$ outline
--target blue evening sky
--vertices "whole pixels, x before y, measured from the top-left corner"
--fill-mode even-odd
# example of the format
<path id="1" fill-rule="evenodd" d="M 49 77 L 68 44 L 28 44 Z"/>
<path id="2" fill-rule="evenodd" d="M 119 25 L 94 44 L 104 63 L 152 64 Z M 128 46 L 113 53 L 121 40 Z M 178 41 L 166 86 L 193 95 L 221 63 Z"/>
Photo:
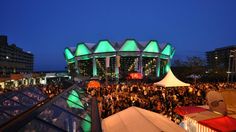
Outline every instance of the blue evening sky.
<path id="1" fill-rule="evenodd" d="M 1 0 L 0 5 L 0 34 L 8 36 L 9 43 L 13 43 L 27 51 L 31 51 L 35 56 L 35 64 L 34 68 L 36 71 L 43 70 L 63 70 L 66 64 L 64 59 L 63 52 L 64 48 L 68 46 L 76 46 L 76 42 L 97 42 L 101 39 L 108 39 L 112 41 L 123 41 L 127 38 L 134 38 L 138 41 L 148 41 L 151 39 L 156 39 L 161 43 L 168 42 L 172 44 L 176 49 L 175 59 L 182 58 L 189 56 L 195 55 L 204 57 L 205 52 L 220 47 L 236 44 L 236 0 L 146 0 Z"/>

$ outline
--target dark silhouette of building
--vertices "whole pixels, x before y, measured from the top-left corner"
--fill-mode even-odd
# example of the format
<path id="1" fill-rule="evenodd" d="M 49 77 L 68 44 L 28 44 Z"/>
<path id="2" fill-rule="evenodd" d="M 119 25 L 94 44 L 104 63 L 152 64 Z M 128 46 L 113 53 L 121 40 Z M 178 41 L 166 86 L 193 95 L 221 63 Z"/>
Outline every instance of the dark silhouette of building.
<path id="1" fill-rule="evenodd" d="M 230 46 L 219 48 L 214 49 L 216 50 L 206 52 L 208 68 L 211 70 L 215 71 L 220 70 L 224 70 L 226 72 L 228 71 L 229 65 L 230 55 L 232 51 L 236 50 L 236 45 L 232 45 Z"/>
<path id="2" fill-rule="evenodd" d="M 227 73 L 227 81 L 231 81 L 235 80 L 234 78 L 236 71 L 236 45 L 230 45 L 232 46 L 228 46 L 220 48 L 216 48 L 215 50 L 206 52 L 207 62 L 208 67 L 208 71 L 211 73 L 215 73 L 223 75 L 223 74 L 226 75 Z"/>
<path id="3" fill-rule="evenodd" d="M 7 36 L 0 35 L 0 74 L 3 75 L 8 75 L 12 73 L 18 73 L 22 72 L 24 73 L 33 72 L 33 66 L 34 56 L 32 53 L 23 51 L 22 49 L 18 47 L 14 44 L 9 45 L 8 43 Z"/>

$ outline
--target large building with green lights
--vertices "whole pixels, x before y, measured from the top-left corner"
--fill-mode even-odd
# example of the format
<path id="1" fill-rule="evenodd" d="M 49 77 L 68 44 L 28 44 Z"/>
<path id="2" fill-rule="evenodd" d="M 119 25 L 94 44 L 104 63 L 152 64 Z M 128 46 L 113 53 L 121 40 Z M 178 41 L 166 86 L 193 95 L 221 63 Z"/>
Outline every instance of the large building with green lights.
<path id="1" fill-rule="evenodd" d="M 164 75 L 168 70 L 170 66 L 170 62 L 175 52 L 175 50 L 170 43 L 160 45 L 157 40 L 152 40 L 146 43 L 140 42 L 135 41 L 137 40 L 131 39 L 126 39 L 123 43 L 111 42 L 107 40 L 102 40 L 95 44 L 87 43 L 78 43 L 76 48 L 65 47 L 64 54 L 67 64 L 68 68 L 68 72 L 73 75 L 88 76 L 92 77 L 93 76 L 97 76 L 105 78 L 106 72 L 109 78 L 124 78 L 131 73 L 137 72 L 142 74 L 145 77 L 160 77 Z"/>

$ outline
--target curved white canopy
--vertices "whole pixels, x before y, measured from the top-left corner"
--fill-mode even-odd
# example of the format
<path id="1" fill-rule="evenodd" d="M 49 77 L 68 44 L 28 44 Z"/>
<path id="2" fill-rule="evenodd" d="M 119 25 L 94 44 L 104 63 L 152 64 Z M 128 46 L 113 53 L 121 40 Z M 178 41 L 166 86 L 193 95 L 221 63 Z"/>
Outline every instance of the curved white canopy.
<path id="1" fill-rule="evenodd" d="M 185 130 L 167 118 L 162 115 L 147 110 L 132 106 L 122 111 L 108 117 L 102 120 L 102 128 L 104 132 L 164 132 L 172 132 L 176 131 L 178 132 L 182 132 Z"/>
<path id="2" fill-rule="evenodd" d="M 175 87 L 186 86 L 190 86 L 190 84 L 186 83 L 183 82 L 176 78 L 174 74 L 172 72 L 170 68 L 168 72 L 166 75 L 161 81 L 155 83 L 153 84 L 157 86 L 168 87 Z"/>

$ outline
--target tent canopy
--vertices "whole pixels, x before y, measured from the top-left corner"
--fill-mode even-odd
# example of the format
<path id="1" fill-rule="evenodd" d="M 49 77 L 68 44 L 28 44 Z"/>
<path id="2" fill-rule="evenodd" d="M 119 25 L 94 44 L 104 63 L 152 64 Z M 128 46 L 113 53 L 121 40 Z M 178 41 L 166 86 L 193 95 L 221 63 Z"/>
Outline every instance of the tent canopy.
<path id="1" fill-rule="evenodd" d="M 208 110 L 200 107 L 192 106 L 183 106 L 181 107 L 176 107 L 174 111 L 175 112 L 180 115 L 183 116 L 187 114 L 196 113 L 202 112 Z"/>
<path id="2" fill-rule="evenodd" d="M 192 119 L 196 121 L 200 121 L 210 119 L 221 117 L 223 117 L 223 115 L 221 114 L 215 113 L 207 110 L 205 111 L 194 113 L 184 115 L 186 119 L 186 117 L 187 117 Z"/>
<path id="3" fill-rule="evenodd" d="M 148 132 L 153 131 L 157 132 L 164 131 L 169 132 L 176 131 L 180 132 L 185 130 L 179 126 L 165 117 L 161 115 L 147 110 L 132 106 L 122 111 L 108 117 L 102 120 L 102 127 L 103 131 L 108 132 L 124 132 L 122 131 L 129 132 L 139 132 L 144 131 Z"/>
<path id="4" fill-rule="evenodd" d="M 236 129 L 236 119 L 226 116 L 222 117 L 220 117 L 206 120 L 200 121 L 199 122 L 199 123 L 208 127 L 216 131 L 226 132 L 227 130 L 227 132 L 231 131 L 235 131 Z"/>
<path id="5" fill-rule="evenodd" d="M 166 75 L 161 81 L 155 83 L 153 84 L 157 86 L 168 87 L 173 87 L 186 86 L 190 86 L 190 84 L 186 83 L 183 82 L 176 78 L 174 74 L 172 72 L 170 68 L 168 72 Z"/>

